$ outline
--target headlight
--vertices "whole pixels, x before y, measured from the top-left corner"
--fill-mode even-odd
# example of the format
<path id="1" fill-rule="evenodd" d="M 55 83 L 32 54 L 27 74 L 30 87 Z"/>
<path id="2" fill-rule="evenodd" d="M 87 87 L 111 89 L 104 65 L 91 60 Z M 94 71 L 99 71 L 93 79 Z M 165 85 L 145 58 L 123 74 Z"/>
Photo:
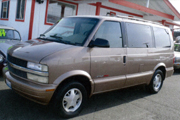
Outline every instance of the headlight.
<path id="1" fill-rule="evenodd" d="M 0 55 L 0 63 L 3 62 L 4 58 L 4 57 L 1 53 Z"/>
<path id="2" fill-rule="evenodd" d="M 48 67 L 45 65 L 38 64 L 30 62 L 27 63 L 27 68 L 34 69 L 32 70 L 44 71 L 48 71 Z"/>
<path id="3" fill-rule="evenodd" d="M 43 83 L 48 83 L 48 77 L 39 76 L 28 73 L 27 74 L 27 78 L 31 80 Z"/>

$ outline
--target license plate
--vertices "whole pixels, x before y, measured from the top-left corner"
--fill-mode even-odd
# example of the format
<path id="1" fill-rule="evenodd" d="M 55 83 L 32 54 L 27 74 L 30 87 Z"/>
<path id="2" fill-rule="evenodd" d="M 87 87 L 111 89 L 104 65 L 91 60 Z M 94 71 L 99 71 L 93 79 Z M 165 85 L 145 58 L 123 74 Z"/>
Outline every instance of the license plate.
<path id="1" fill-rule="evenodd" d="M 11 82 L 6 79 L 6 83 L 9 88 L 12 89 L 11 84 Z"/>

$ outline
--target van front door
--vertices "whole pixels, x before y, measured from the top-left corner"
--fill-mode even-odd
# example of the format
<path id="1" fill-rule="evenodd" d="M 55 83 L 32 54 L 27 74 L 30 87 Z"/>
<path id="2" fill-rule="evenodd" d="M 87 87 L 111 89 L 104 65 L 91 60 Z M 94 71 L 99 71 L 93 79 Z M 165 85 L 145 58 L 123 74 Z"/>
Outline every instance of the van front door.
<path id="1" fill-rule="evenodd" d="M 124 64 L 124 56 L 126 56 L 126 48 L 123 48 L 123 43 L 121 31 L 121 25 L 119 22 L 105 21 L 101 24 L 101 25 L 94 37 L 93 40 L 96 40 L 97 38 L 104 39 L 108 41 L 110 46 L 109 48 L 104 48 L 96 47 L 90 48 L 91 60 L 91 76 L 95 83 L 95 87 L 94 92 L 96 93 L 100 92 L 113 90 L 118 89 L 124 86 L 126 78 L 126 67 Z"/>

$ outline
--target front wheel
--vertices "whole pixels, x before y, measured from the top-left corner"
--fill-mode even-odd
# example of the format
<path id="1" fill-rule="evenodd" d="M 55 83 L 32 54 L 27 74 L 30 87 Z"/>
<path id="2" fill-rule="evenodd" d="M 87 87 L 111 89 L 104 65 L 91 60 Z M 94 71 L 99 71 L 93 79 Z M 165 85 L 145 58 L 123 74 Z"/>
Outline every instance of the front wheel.
<path id="1" fill-rule="evenodd" d="M 75 116 L 79 114 L 87 100 L 87 93 L 85 88 L 81 83 L 77 82 L 71 82 L 67 84 L 62 88 L 60 90 L 59 88 L 55 101 L 56 99 L 55 104 L 56 112 L 58 112 L 59 113 L 61 117 L 66 118 L 74 117 Z"/>
<path id="2" fill-rule="evenodd" d="M 163 84 L 164 76 L 162 71 L 160 70 L 156 70 L 149 85 L 148 84 L 147 88 L 150 93 L 158 93 L 160 90 Z"/>

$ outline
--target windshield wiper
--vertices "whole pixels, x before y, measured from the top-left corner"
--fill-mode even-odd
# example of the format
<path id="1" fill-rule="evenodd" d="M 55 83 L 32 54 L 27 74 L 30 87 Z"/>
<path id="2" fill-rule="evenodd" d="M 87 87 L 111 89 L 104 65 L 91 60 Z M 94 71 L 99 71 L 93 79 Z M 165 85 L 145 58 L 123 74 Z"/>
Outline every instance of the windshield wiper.
<path id="1" fill-rule="evenodd" d="M 45 34 L 41 34 L 39 38 L 38 39 L 46 40 L 56 42 L 64 43 L 64 41 L 60 40 L 63 38 L 59 36 L 57 36 L 57 34 L 51 35 L 50 36 L 50 37 L 55 38 L 59 38 L 57 39 L 50 39 L 46 37 L 45 38 Z"/>
<path id="2" fill-rule="evenodd" d="M 79 46 L 79 43 L 75 43 L 77 42 L 73 43 L 69 41 L 64 41 L 66 45 L 67 44 L 72 45 Z"/>
<path id="3" fill-rule="evenodd" d="M 45 38 L 44 40 L 46 40 L 54 42 L 64 43 L 67 44 L 62 40 L 50 39 Z"/>
<path id="4" fill-rule="evenodd" d="M 172 46 L 165 46 L 162 48 L 167 48 Z"/>
<path id="5" fill-rule="evenodd" d="M 45 37 L 45 34 L 40 34 L 40 37 Z"/>
<path id="6" fill-rule="evenodd" d="M 79 45 L 79 43 L 72 43 L 69 41 L 62 40 L 63 38 L 59 36 L 56 35 L 58 34 L 53 34 L 55 35 L 50 35 L 50 37 L 54 38 L 58 38 L 56 39 L 50 39 L 45 37 L 43 38 L 39 37 L 38 39 L 46 40 L 55 42 L 67 44 L 72 45 Z"/>
<path id="7" fill-rule="evenodd" d="M 53 39 L 45 38 L 38 37 L 37 39 L 39 39 L 49 41 L 58 42 L 58 41 Z"/>
<path id="8" fill-rule="evenodd" d="M 9 39 L 12 40 L 21 40 L 19 39 Z"/>
<path id="9" fill-rule="evenodd" d="M 63 38 L 59 36 L 56 35 L 58 34 L 53 34 L 55 35 L 50 35 L 50 37 L 61 39 Z"/>

